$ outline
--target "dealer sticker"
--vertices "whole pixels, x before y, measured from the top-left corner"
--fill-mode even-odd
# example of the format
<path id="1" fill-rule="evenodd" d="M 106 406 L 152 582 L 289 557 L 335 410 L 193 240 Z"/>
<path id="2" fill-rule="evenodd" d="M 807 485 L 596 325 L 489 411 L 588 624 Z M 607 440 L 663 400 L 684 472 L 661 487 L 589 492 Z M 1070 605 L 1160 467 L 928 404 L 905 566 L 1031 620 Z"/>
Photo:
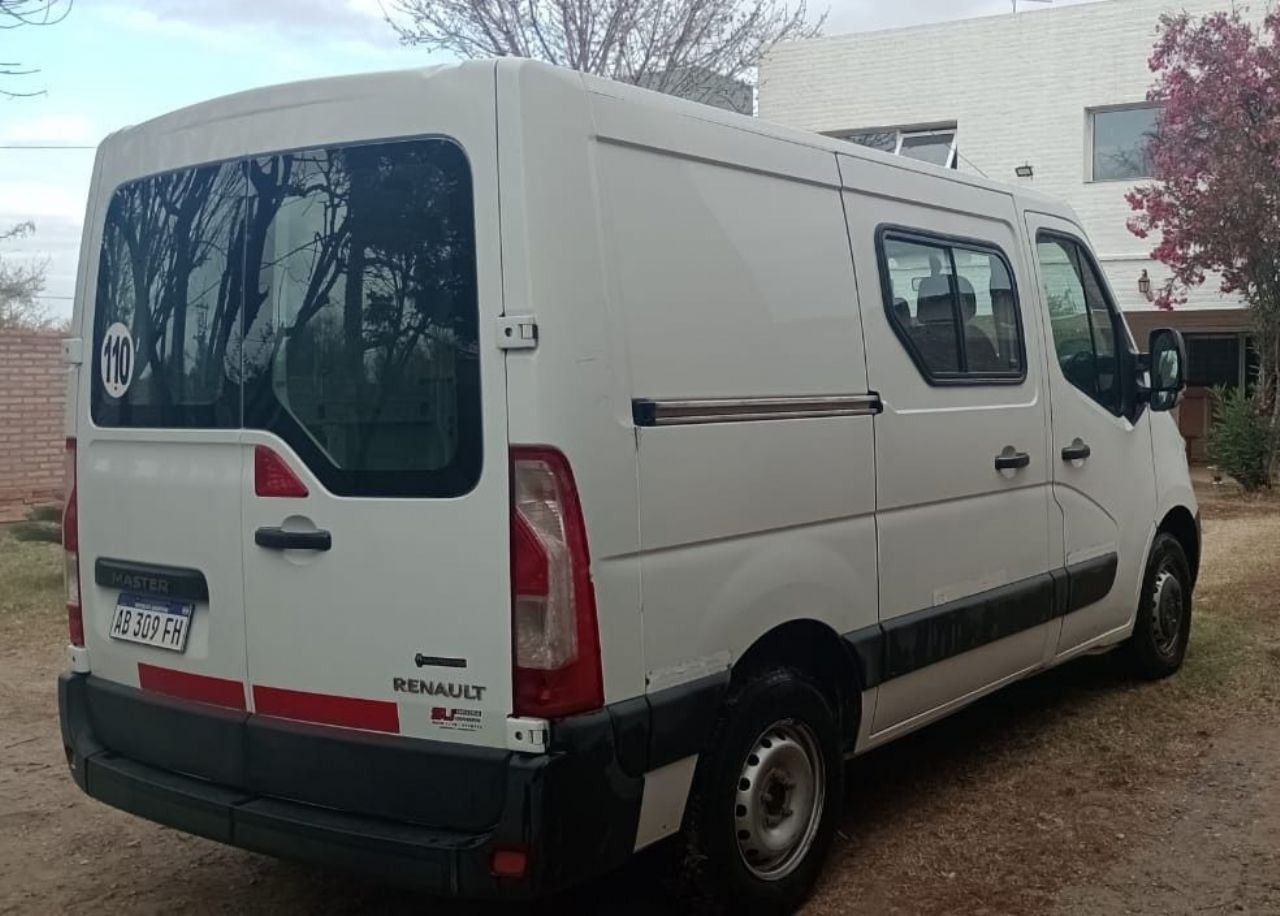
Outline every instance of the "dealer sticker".
<path id="1" fill-rule="evenodd" d="M 481 710 L 443 707 L 432 707 L 431 712 L 431 721 L 432 725 L 442 729 L 461 731 L 475 731 L 481 728 L 483 715 Z"/>

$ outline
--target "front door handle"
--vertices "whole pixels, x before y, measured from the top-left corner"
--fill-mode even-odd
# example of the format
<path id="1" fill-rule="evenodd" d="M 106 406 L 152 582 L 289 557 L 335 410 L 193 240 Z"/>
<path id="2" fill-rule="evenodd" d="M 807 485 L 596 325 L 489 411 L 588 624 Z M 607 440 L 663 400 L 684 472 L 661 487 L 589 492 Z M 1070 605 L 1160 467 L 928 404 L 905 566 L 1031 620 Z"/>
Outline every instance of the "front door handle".
<path id="1" fill-rule="evenodd" d="M 295 549 L 326 551 L 332 547 L 332 535 L 328 530 L 291 531 L 278 527 L 268 527 L 256 528 L 254 539 L 256 545 L 268 549 L 276 550 Z"/>
<path id="2" fill-rule="evenodd" d="M 1090 457 L 1091 453 L 1091 447 L 1077 438 L 1070 445 L 1063 447 L 1061 454 L 1064 461 L 1082 461 Z"/>
<path id="3" fill-rule="evenodd" d="M 1010 470 L 1017 470 L 1027 467 L 1031 460 L 1029 453 L 1016 451 L 1009 446 L 1005 451 L 995 457 L 994 464 L 997 471 Z"/>

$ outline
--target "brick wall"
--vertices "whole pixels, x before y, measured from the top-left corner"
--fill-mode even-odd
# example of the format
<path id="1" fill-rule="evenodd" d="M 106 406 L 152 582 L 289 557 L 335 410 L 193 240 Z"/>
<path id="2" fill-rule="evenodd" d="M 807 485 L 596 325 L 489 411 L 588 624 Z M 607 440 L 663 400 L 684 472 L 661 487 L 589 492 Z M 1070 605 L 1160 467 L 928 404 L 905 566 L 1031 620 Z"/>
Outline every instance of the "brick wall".
<path id="1" fill-rule="evenodd" d="M 65 369 L 61 353 L 61 334 L 0 331 L 0 447 L 0 522 L 21 519 L 32 505 L 56 501 L 61 498 L 64 446 Z"/>

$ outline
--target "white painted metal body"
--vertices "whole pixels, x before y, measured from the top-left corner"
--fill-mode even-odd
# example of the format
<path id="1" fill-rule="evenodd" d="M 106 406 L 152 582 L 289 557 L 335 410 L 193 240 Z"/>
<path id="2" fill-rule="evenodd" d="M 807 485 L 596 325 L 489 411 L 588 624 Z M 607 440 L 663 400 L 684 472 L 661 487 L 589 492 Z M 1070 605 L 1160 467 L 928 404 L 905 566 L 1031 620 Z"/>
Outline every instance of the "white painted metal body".
<path id="1" fill-rule="evenodd" d="M 1105 600 L 864 691 L 857 752 L 912 730 L 1014 679 L 1125 636 L 1131 629 L 1147 547 L 1164 512 L 1195 508 L 1177 432 L 1168 416 L 1144 411 L 1134 424 L 1105 414 L 1067 384 L 1057 364 L 1036 269 L 1034 231 L 1043 224 L 1085 238 L 1069 208 L 1013 188 L 535 63 L 508 61 L 284 86 L 212 102 L 118 134 L 103 144 L 90 203 L 73 335 L 91 341 L 93 280 L 105 209 L 115 186 L 137 176 L 257 153 L 408 136 L 452 136 L 465 150 L 474 178 L 485 467 L 476 488 L 458 499 L 362 499 L 330 495 L 276 435 L 254 431 L 100 429 L 90 420 L 88 360 L 71 378 L 66 431 L 77 438 L 86 651 L 76 656 L 77 669 L 134 686 L 140 660 L 242 682 L 398 703 L 403 734 L 505 747 L 512 739 L 508 445 L 551 444 L 573 468 L 589 537 L 606 703 L 625 701 L 728 669 L 775 626 L 806 619 L 842 635 L 1112 551 L 1120 557 L 1116 585 Z M 1001 247 L 1015 272 L 1026 344 L 1026 379 L 1014 385 L 938 388 L 925 382 L 892 332 L 882 298 L 873 237 L 882 223 L 980 239 Z M 95 556 L 134 558 L 203 570 L 211 602 L 198 608 L 187 653 L 176 657 L 106 638 L 115 595 L 92 584 Z M 633 400 L 843 399 L 879 392 L 884 412 L 637 427 Z M 414 676 L 414 652 L 467 658 L 467 681 L 485 686 L 482 729 L 442 732 L 431 724 L 431 697 L 392 693 L 392 676 Z M 657 770 L 646 785 L 638 846 L 678 829 L 693 773 L 692 757 Z M 253 495 L 253 447 L 266 443 L 299 468 L 311 495 L 288 508 Z M 284 522 L 333 530 L 334 550 L 313 557 L 257 550 L 251 532 Z M 993 471 L 992 458 L 1008 445 L 1029 453 L 1032 463 L 1017 475 Z M 1058 450 L 1083 435 L 1097 457 L 1082 470 L 1062 464 Z"/>

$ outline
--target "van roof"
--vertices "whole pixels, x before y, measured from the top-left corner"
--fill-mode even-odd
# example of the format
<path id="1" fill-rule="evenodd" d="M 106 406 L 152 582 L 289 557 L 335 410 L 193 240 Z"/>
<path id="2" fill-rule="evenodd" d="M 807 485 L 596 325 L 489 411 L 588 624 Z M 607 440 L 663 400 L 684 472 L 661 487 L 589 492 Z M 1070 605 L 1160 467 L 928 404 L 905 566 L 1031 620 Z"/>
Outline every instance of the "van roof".
<path id="1" fill-rule="evenodd" d="M 449 71 L 489 71 L 493 65 L 493 61 L 468 61 L 468 62 L 299 80 L 245 90 L 199 102 L 114 131 L 105 138 L 102 145 L 108 147 L 122 139 L 142 135 L 159 136 L 179 133 L 187 128 L 204 127 L 217 122 L 273 110 L 349 99 L 382 96 L 386 97 L 412 90 L 433 77 Z"/>
<path id="2" fill-rule="evenodd" d="M 744 115 L 593 75 L 580 73 L 535 60 L 507 58 L 304 80 L 248 90 L 200 102 L 114 132 L 101 143 L 101 151 L 108 152 L 116 145 L 149 137 L 170 136 L 215 123 L 272 110 L 358 98 L 397 97 L 420 88 L 422 84 L 445 72 L 468 71 L 487 77 L 493 66 L 515 72 L 517 80 L 578 80 L 585 91 L 685 117 L 715 123 L 763 137 L 872 162 L 1014 196 L 1024 206 L 1074 218 L 1074 212 L 1064 201 L 1028 188 L 873 150 L 850 142 Z"/>
<path id="3" fill-rule="evenodd" d="M 883 152 L 819 133 L 785 126 L 760 118 L 729 111 L 589 74 L 580 74 L 584 84 L 589 91 L 689 117 L 721 124 L 758 135 L 827 151 L 853 158 L 866 160 L 973 186 L 1017 196 L 1023 203 L 1054 212 L 1071 212 L 1069 206 L 1060 199 L 1026 187 Z M 561 69 L 536 61 L 520 61 L 517 65 L 542 68 Z"/>

